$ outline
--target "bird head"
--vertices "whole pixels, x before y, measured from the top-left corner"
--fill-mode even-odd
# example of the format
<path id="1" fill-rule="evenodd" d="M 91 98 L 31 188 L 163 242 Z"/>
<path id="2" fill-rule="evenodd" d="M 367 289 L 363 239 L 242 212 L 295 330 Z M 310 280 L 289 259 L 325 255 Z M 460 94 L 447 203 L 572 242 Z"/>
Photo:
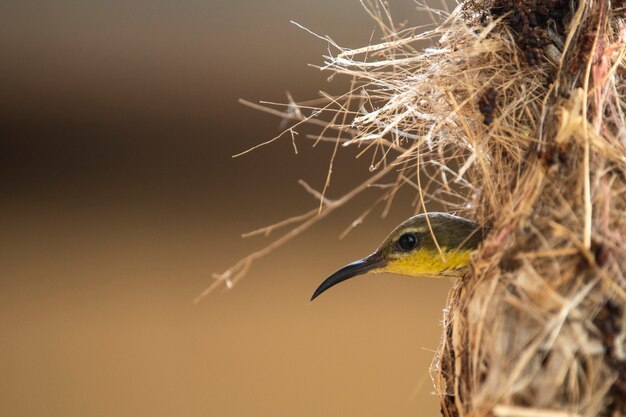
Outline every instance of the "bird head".
<path id="1" fill-rule="evenodd" d="M 312 296 L 311 301 L 331 287 L 352 277 L 371 272 L 386 272 L 417 277 L 461 277 L 469 267 L 471 253 L 483 239 L 484 229 L 479 225 L 463 218 L 444 213 L 429 213 L 414 216 L 401 223 L 383 242 L 377 250 L 369 256 L 347 265 L 335 272 L 318 287 Z"/>

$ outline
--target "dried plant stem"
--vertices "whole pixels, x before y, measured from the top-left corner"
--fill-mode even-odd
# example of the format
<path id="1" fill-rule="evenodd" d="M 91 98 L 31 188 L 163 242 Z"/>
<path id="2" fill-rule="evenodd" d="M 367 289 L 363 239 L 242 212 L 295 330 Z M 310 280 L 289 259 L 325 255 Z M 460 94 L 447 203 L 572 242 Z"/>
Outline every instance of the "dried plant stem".
<path id="1" fill-rule="evenodd" d="M 386 175 L 394 167 L 388 166 L 369 178 L 358 186 L 338 199 L 330 202 L 323 206 L 321 210 L 315 209 L 308 212 L 295 218 L 288 219 L 278 224 L 283 225 L 292 223 L 298 220 L 304 220 L 300 225 L 293 228 L 282 236 L 260 250 L 252 253 L 241 260 L 223 273 L 213 276 L 216 280 L 193 300 L 196 304 L 208 295 L 220 285 L 229 281 L 229 286 L 236 284 L 249 270 L 253 262 L 269 254 L 298 235 L 302 233 L 331 213 L 336 209 L 344 205 L 363 191 Z"/>

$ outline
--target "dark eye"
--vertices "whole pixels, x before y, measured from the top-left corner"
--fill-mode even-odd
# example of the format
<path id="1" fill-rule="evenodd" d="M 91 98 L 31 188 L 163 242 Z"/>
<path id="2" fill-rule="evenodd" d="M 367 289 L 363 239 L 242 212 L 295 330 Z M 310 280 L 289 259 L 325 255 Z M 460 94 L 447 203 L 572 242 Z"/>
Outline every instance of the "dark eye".
<path id="1" fill-rule="evenodd" d="M 418 240 L 415 234 L 411 233 L 408 233 L 401 235 L 397 242 L 398 248 L 402 250 L 403 251 L 409 251 L 413 249 L 417 246 Z"/>

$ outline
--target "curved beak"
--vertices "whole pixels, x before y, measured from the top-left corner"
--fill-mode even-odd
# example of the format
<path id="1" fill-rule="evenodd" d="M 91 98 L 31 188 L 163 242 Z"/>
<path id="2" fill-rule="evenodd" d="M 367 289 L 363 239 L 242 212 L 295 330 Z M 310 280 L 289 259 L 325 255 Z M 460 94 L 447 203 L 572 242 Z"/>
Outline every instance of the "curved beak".
<path id="1" fill-rule="evenodd" d="M 324 281 L 322 283 L 315 291 L 310 301 L 312 301 L 322 293 L 337 284 L 355 276 L 364 274 L 370 271 L 384 267 L 387 263 L 377 251 L 370 256 L 349 264 L 340 269 L 334 273 Z"/>

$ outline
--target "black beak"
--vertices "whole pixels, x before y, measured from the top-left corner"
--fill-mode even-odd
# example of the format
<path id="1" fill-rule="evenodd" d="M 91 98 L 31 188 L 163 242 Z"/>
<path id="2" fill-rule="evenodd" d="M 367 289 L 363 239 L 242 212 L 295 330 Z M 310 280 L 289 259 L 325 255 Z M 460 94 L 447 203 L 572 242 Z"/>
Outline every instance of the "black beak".
<path id="1" fill-rule="evenodd" d="M 311 298 L 311 302 L 322 293 L 337 284 L 355 276 L 363 274 L 374 269 L 380 268 L 385 266 L 386 262 L 378 252 L 377 252 L 365 258 L 349 264 L 338 270 L 325 280 L 315 291 Z"/>

